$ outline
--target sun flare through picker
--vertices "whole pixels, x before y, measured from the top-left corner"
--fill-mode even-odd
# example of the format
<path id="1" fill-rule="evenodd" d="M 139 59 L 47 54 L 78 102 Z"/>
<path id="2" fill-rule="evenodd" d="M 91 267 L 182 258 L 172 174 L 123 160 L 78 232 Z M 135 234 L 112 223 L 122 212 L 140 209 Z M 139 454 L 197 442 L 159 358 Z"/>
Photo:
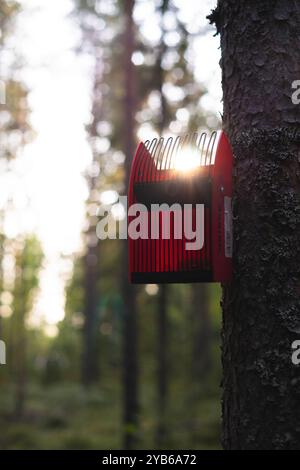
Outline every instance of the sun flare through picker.
<path id="1" fill-rule="evenodd" d="M 233 155 L 228 139 L 223 131 L 213 132 L 209 138 L 206 133 L 155 139 L 139 144 L 132 165 L 129 187 L 128 208 L 129 257 L 130 280 L 134 283 L 209 282 L 229 282 L 232 274 L 232 175 Z M 131 223 L 140 230 L 133 235 Z M 201 243 L 196 243 L 198 237 Z"/>

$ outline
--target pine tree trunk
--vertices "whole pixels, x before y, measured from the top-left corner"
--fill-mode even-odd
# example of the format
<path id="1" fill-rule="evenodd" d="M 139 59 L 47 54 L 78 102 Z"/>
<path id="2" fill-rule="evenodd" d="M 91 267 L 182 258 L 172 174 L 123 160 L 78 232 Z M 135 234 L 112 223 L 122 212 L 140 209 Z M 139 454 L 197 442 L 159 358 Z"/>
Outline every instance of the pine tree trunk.
<path id="1" fill-rule="evenodd" d="M 158 294 L 158 307 L 157 338 L 157 410 L 158 414 L 157 419 L 157 426 L 155 439 L 157 448 L 162 447 L 166 439 L 166 435 L 167 431 L 166 426 L 166 410 L 167 404 L 168 382 L 168 362 L 167 358 L 168 354 L 168 317 L 167 312 L 168 298 L 167 298 L 169 290 L 166 285 L 161 285 Z"/>
<path id="2" fill-rule="evenodd" d="M 99 379 L 100 372 L 99 361 L 100 339 L 99 329 L 98 306 L 100 298 L 98 285 L 99 286 L 101 279 L 99 275 L 100 267 L 100 254 L 101 244 L 95 240 L 96 228 L 94 218 L 89 215 L 88 209 L 87 214 L 89 225 L 88 233 L 86 235 L 86 253 L 84 257 L 84 317 L 82 367 L 82 382 L 87 387 L 96 383 Z M 103 78 L 102 73 L 102 54 L 97 53 L 95 59 L 95 70 L 93 90 L 92 122 L 88 129 L 93 157 L 93 163 L 98 163 L 101 172 L 100 164 L 101 160 L 99 154 L 95 146 L 94 141 L 98 134 L 97 126 L 102 117 L 102 103 L 99 97 Z M 89 190 L 89 197 L 87 204 L 96 203 L 94 194 L 97 189 L 98 177 L 90 174 L 87 178 Z"/>
<path id="3" fill-rule="evenodd" d="M 16 419 L 19 420 L 23 418 L 25 409 L 26 392 L 27 384 L 27 375 L 26 352 L 27 348 L 25 324 L 25 316 L 24 311 L 20 311 L 17 313 L 18 317 L 18 330 L 16 333 L 17 338 L 16 343 L 16 352 L 15 356 L 16 366 L 16 384 L 15 405 L 15 409 L 14 414 Z"/>
<path id="4" fill-rule="evenodd" d="M 168 296 L 169 288 L 167 284 L 162 284 L 159 289 L 158 296 L 157 325 L 157 414 L 157 426 L 155 440 L 158 448 L 164 445 L 167 431 L 166 426 L 166 413 L 168 386 L 168 362 L 167 358 L 168 352 Z M 165 44 L 165 33 L 163 20 L 165 14 L 168 10 L 169 6 L 169 0 L 162 0 L 160 5 L 161 23 L 161 30 L 162 34 L 159 49 L 156 72 L 157 76 L 158 89 L 160 96 L 160 116 L 158 124 L 158 129 L 161 136 L 167 124 L 167 102 L 163 92 L 164 76 L 163 61 L 167 48 Z"/>
<path id="5" fill-rule="evenodd" d="M 207 285 L 203 284 L 194 284 L 192 287 L 192 316 L 191 320 L 192 330 L 192 360 L 191 364 L 192 372 L 192 379 L 194 384 L 202 388 L 204 382 L 207 376 L 211 366 L 211 354 L 212 332 L 212 328 L 209 309 L 209 294 Z"/>
<path id="6" fill-rule="evenodd" d="M 226 449 L 300 449 L 300 402 L 299 369 L 291 362 L 291 343 L 300 337 L 300 135 L 300 108 L 291 102 L 292 82 L 300 77 L 300 3 L 295 1 L 243 0 L 219 0 L 218 7 L 209 19 L 216 23 L 221 38 L 224 108 L 223 125 L 231 140 L 235 157 L 234 238 L 234 275 L 232 284 L 223 289 L 223 444 Z"/>
<path id="7" fill-rule="evenodd" d="M 84 258 L 85 282 L 84 291 L 85 297 L 83 339 L 82 372 L 82 382 L 87 387 L 97 382 L 99 375 L 99 367 L 98 354 L 99 348 L 98 343 L 99 335 L 98 330 L 97 307 L 97 267 L 98 261 L 97 250 L 98 246 L 88 246 L 86 254 Z"/>
<path id="8" fill-rule="evenodd" d="M 128 272 L 128 245 L 126 239 L 123 243 L 122 278 L 122 293 L 124 305 L 123 360 L 123 370 L 124 374 L 123 379 L 123 391 L 124 395 L 123 412 L 123 423 L 124 427 L 123 436 L 125 450 L 136 448 L 138 427 L 138 374 L 137 351 L 137 340 L 138 336 L 137 327 L 136 290 L 134 286 L 129 283 Z M 125 162 L 125 184 L 127 189 L 128 185 L 132 158 L 135 150 L 135 139 L 134 135 L 135 123 L 135 109 L 136 105 L 135 94 L 135 76 L 134 67 L 131 59 L 134 51 L 134 31 L 133 16 L 134 0 L 124 0 L 125 26 L 124 49 L 125 86 L 124 113 L 124 152 L 126 157 Z"/>
<path id="9" fill-rule="evenodd" d="M 26 299 L 24 272 L 26 268 L 23 263 L 19 266 L 20 272 L 18 277 L 15 284 L 19 283 L 18 295 L 19 295 L 17 306 L 14 311 L 15 323 L 15 367 L 14 372 L 16 383 L 14 414 L 15 419 L 20 420 L 24 417 L 27 386 L 27 344 L 25 320 L 26 312 L 25 313 Z"/>

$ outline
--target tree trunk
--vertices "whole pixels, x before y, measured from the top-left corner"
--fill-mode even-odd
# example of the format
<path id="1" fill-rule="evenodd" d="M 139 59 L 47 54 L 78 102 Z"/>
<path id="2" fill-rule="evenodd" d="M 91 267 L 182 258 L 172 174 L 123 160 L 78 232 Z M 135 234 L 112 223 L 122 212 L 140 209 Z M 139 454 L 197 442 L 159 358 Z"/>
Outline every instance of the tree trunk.
<path id="1" fill-rule="evenodd" d="M 97 268 L 98 260 L 97 251 L 98 247 L 93 245 L 89 246 L 89 239 L 88 242 L 87 252 L 84 258 L 85 281 L 84 292 L 85 297 L 83 339 L 82 373 L 82 381 L 85 386 L 90 386 L 98 380 L 99 376 L 98 351 L 98 341 L 99 335 L 98 331 L 97 306 Z"/>
<path id="2" fill-rule="evenodd" d="M 123 255 L 122 266 L 123 270 L 122 275 L 122 293 L 124 306 L 123 341 L 123 391 L 124 395 L 123 402 L 123 437 L 125 449 L 133 449 L 136 445 L 137 441 L 138 423 L 138 374 L 137 351 L 137 339 L 138 335 L 137 328 L 136 293 L 135 287 L 129 283 L 128 272 L 128 247 L 127 240 L 123 240 Z M 125 185 L 127 190 L 129 180 L 131 164 L 135 148 L 135 137 L 134 133 L 135 125 L 135 109 L 136 105 L 135 94 L 135 73 L 133 64 L 131 59 L 134 51 L 134 31 L 133 16 L 134 0 L 124 0 L 125 25 L 124 44 L 124 65 L 125 77 L 124 90 L 125 94 L 124 98 L 124 152 L 126 157 L 125 162 Z"/>
<path id="3" fill-rule="evenodd" d="M 17 420 L 21 420 L 24 417 L 27 386 L 27 344 L 25 320 L 26 312 L 26 296 L 24 274 L 26 267 L 22 259 L 19 267 L 20 271 L 19 276 L 15 281 L 19 288 L 15 290 L 19 297 L 17 305 L 14 312 L 15 322 L 15 372 L 14 372 L 16 384 L 14 411 L 14 415 Z"/>
<path id="4" fill-rule="evenodd" d="M 211 351 L 212 329 L 210 318 L 208 288 L 206 284 L 196 284 L 192 286 L 192 317 L 191 321 L 192 327 L 192 360 L 191 364 L 192 372 L 192 379 L 194 384 L 202 386 L 207 376 L 211 366 Z"/>
<path id="5" fill-rule="evenodd" d="M 158 307 L 157 338 L 157 410 L 158 414 L 157 418 L 156 441 L 156 446 L 159 447 L 163 445 L 166 439 L 166 410 L 168 386 L 168 362 L 167 358 L 168 346 L 168 322 L 167 309 L 168 301 L 167 297 L 168 293 L 168 287 L 165 285 L 161 285 L 158 296 Z"/>
<path id="6" fill-rule="evenodd" d="M 169 289 L 167 284 L 162 284 L 159 289 L 158 296 L 157 325 L 157 414 L 157 426 L 155 439 L 157 447 L 163 446 L 166 438 L 166 406 L 167 402 L 168 372 L 167 356 L 168 346 L 168 307 L 167 302 Z M 158 89 L 160 96 L 160 118 L 158 124 L 159 133 L 162 134 L 167 124 L 167 102 L 163 92 L 164 76 L 164 72 L 162 64 L 167 49 L 164 41 L 165 33 L 163 20 L 169 6 L 169 0 L 162 0 L 160 5 L 161 23 L 161 30 L 162 34 L 160 43 L 156 69 L 157 77 Z"/>
<path id="7" fill-rule="evenodd" d="M 16 383 L 15 406 L 15 418 L 18 420 L 22 419 L 25 409 L 26 392 L 27 380 L 27 369 L 26 358 L 27 344 L 26 340 L 25 319 L 25 315 L 24 311 L 20 309 L 21 310 L 17 313 L 18 317 L 18 322 L 17 324 L 18 330 L 16 333 L 16 352 L 15 356 L 16 368 Z"/>
<path id="8" fill-rule="evenodd" d="M 98 176 L 92 175 L 88 175 L 87 180 L 89 191 L 89 198 L 87 202 L 87 216 L 89 224 L 88 232 L 86 235 L 86 247 L 87 251 L 84 257 L 84 316 L 83 341 L 82 368 L 82 381 L 85 386 L 90 386 L 98 381 L 100 372 L 99 363 L 100 338 L 99 329 L 98 305 L 100 300 L 99 285 L 101 280 L 99 275 L 100 253 L 101 247 L 99 242 L 95 238 L 96 229 L 95 222 L 95 218 L 89 214 L 89 205 L 98 202 L 95 198 L 94 193 L 97 192 L 98 182 Z M 98 151 L 95 147 L 95 139 L 98 135 L 97 126 L 103 115 L 101 96 L 101 88 L 103 77 L 102 73 L 103 67 L 103 58 L 101 53 L 97 53 L 95 59 L 95 65 L 93 90 L 92 121 L 88 129 L 93 157 L 93 164 L 99 163 L 99 174 L 101 171 L 101 158 Z"/>
<path id="9" fill-rule="evenodd" d="M 224 288 L 223 297 L 223 445 L 227 449 L 300 449 L 300 402 L 299 369 L 291 362 L 291 343 L 300 336 L 300 164 L 300 108 L 291 102 L 292 82 L 300 77 L 300 50 L 299 45 L 300 23 L 300 3 L 295 1 L 243 0 L 219 0 L 218 6 L 210 18 L 216 25 L 221 38 L 224 108 L 223 126 L 230 138 L 235 156 L 234 205 L 234 275 L 232 283 Z"/>

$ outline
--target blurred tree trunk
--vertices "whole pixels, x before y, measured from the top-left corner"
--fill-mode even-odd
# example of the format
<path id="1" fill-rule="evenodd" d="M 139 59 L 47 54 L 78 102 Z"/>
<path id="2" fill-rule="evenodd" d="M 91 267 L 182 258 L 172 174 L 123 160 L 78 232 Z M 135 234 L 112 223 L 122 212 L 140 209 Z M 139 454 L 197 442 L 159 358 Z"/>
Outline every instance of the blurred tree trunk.
<path id="1" fill-rule="evenodd" d="M 265 0 L 242 1 L 219 0 L 218 6 L 209 19 L 216 24 L 221 37 L 224 108 L 223 125 L 231 140 L 235 156 L 234 241 L 234 276 L 232 284 L 223 289 L 223 445 L 227 449 L 299 449 L 300 435 L 300 403 L 299 370 L 291 361 L 291 345 L 294 339 L 299 339 L 300 325 L 299 307 L 300 263 L 300 172 L 299 168 L 300 124 L 300 107 L 292 103 L 292 82 L 299 78 L 300 48 L 295 46 L 299 44 L 300 20 L 300 2 L 272 2 Z"/>
<path id="2" fill-rule="evenodd" d="M 163 445 L 166 439 L 167 428 L 166 425 L 166 413 L 168 390 L 168 318 L 167 314 L 168 298 L 168 294 L 169 290 L 167 285 L 161 285 L 159 291 L 158 295 L 157 342 L 157 418 L 156 441 L 157 448 Z"/>
<path id="3" fill-rule="evenodd" d="M 27 376 L 26 364 L 27 352 L 26 332 L 25 327 L 25 311 L 21 308 L 16 314 L 17 315 L 16 328 L 15 355 L 16 386 L 15 405 L 15 415 L 16 419 L 21 419 L 24 414 L 26 394 Z"/>
<path id="4" fill-rule="evenodd" d="M 15 349 L 13 369 L 16 382 L 15 407 L 15 416 L 18 420 L 24 415 L 24 411 L 26 395 L 27 381 L 27 347 L 26 318 L 33 306 L 33 294 L 39 285 L 39 272 L 43 257 L 40 244 L 35 237 L 30 237 L 24 240 L 23 246 L 17 247 L 15 261 L 15 280 L 13 292 L 13 314 L 12 318 L 14 325 L 14 345 Z"/>
<path id="5" fill-rule="evenodd" d="M 26 290 L 24 280 L 24 273 L 26 266 L 22 253 L 19 253 L 16 258 L 16 264 L 18 271 L 16 269 L 17 276 L 16 276 L 14 296 L 15 297 L 13 317 L 14 315 L 14 334 L 15 338 L 14 345 L 15 352 L 14 357 L 14 374 L 16 382 L 15 401 L 15 407 L 14 414 L 16 419 L 20 420 L 24 414 L 26 394 L 27 374 L 26 365 L 27 351 L 25 321 L 26 297 Z"/>
<path id="6" fill-rule="evenodd" d="M 122 253 L 122 293 L 124 306 L 123 341 L 123 424 L 123 432 L 124 446 L 127 450 L 135 448 L 137 442 L 138 422 L 138 412 L 139 408 L 138 399 L 138 374 L 137 345 L 138 335 L 136 297 L 136 290 L 135 286 L 129 283 L 128 270 L 128 247 L 127 240 L 124 239 Z M 135 43 L 135 37 L 133 17 L 134 0 L 124 0 L 125 27 L 124 38 L 124 123 L 123 131 L 125 160 L 125 184 L 126 190 L 128 186 L 131 164 L 135 148 L 135 115 L 136 103 L 135 70 L 131 59 L 134 51 Z"/>
<path id="7" fill-rule="evenodd" d="M 99 377 L 98 342 L 99 338 L 97 312 L 97 301 L 98 297 L 97 292 L 97 277 L 98 255 L 98 246 L 91 244 L 89 240 L 88 241 L 87 252 L 84 258 L 84 276 L 85 280 L 84 291 L 84 316 L 83 339 L 82 372 L 82 381 L 85 386 L 89 386 L 96 382 Z M 91 236 L 95 234 L 88 233 Z M 94 231 L 96 229 L 92 227 Z"/>
<path id="8" fill-rule="evenodd" d="M 212 327 L 210 319 L 208 286 L 204 284 L 194 284 L 192 287 L 192 297 L 191 301 L 192 311 L 192 317 L 191 321 L 192 327 L 192 376 L 193 384 L 201 386 L 207 377 L 211 364 L 211 351 Z"/>
<path id="9" fill-rule="evenodd" d="M 100 338 L 99 331 L 98 307 L 99 301 L 99 256 L 100 245 L 96 235 L 96 220 L 89 210 L 90 206 L 98 202 L 95 193 L 97 194 L 97 179 L 92 170 L 91 174 L 88 174 L 87 181 L 89 188 L 89 199 L 87 203 L 87 215 L 89 226 L 86 236 L 86 253 L 84 257 L 84 317 L 83 340 L 82 369 L 82 381 L 85 386 L 89 386 L 98 381 L 99 377 L 99 342 Z M 88 127 L 90 141 L 93 157 L 92 165 L 98 164 L 100 167 L 97 148 L 95 148 L 95 140 L 98 136 L 97 127 L 102 115 L 102 109 L 100 95 L 99 91 L 102 84 L 102 55 L 96 54 L 95 72 L 93 90 L 92 122 Z"/>
<path id="10" fill-rule="evenodd" d="M 168 387 L 168 293 L 169 289 L 167 284 L 162 284 L 159 289 L 158 296 L 157 327 L 157 416 L 157 426 L 155 439 L 157 448 L 162 446 L 166 439 L 166 411 Z M 160 5 L 161 25 L 161 41 L 159 47 L 159 52 L 155 71 L 157 75 L 158 90 L 160 95 L 160 104 L 161 108 L 160 117 L 158 125 L 158 130 L 161 135 L 167 124 L 167 104 L 166 99 L 163 93 L 164 78 L 163 59 L 166 51 L 165 38 L 165 31 L 163 22 L 164 16 L 168 9 L 169 4 L 169 0 L 162 0 Z"/>

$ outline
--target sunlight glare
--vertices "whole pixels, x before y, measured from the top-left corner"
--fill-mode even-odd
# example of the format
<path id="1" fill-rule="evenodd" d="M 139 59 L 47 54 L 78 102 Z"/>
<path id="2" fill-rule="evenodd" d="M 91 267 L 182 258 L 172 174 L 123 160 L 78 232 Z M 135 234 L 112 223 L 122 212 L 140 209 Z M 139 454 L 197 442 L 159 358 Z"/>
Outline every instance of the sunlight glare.
<path id="1" fill-rule="evenodd" d="M 189 173 L 196 169 L 198 167 L 200 167 L 201 163 L 200 153 L 198 149 L 196 148 L 189 147 L 185 147 L 185 148 L 179 150 L 177 155 L 176 156 L 174 164 L 174 168 L 178 171 L 185 173 Z"/>

